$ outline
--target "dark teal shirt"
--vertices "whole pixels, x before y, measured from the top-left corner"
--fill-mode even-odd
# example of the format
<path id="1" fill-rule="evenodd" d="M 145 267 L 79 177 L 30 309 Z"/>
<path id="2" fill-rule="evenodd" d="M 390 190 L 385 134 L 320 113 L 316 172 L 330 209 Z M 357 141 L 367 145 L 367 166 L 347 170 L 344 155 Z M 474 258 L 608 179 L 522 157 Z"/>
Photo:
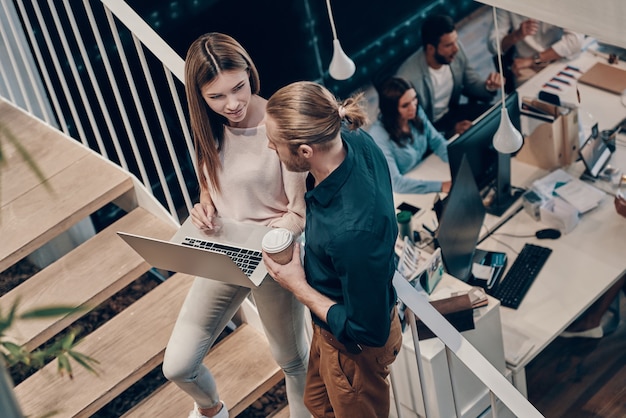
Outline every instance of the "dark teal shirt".
<path id="1" fill-rule="evenodd" d="M 315 323 L 330 331 L 343 343 L 353 342 L 368 346 L 383 346 L 388 338 L 390 327 L 390 312 L 396 301 L 396 294 L 392 284 L 392 279 L 395 268 L 394 245 L 398 233 L 390 177 L 385 157 L 369 135 L 361 130 L 353 131 L 341 130 L 346 156 L 342 164 L 318 185 L 314 187 L 314 178 L 309 174 L 307 181 L 306 203 L 305 252 L 304 266 L 308 282 L 312 287 L 337 302 L 329 310 L 326 323 L 315 317 Z"/>

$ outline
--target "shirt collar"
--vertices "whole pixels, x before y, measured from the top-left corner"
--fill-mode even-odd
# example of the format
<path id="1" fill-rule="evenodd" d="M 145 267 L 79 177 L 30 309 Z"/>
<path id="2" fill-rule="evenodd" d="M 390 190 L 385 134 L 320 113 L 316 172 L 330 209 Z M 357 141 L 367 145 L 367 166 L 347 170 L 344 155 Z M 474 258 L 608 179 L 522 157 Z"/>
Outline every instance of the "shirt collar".
<path id="1" fill-rule="evenodd" d="M 346 150 L 346 155 L 343 162 L 327 177 L 319 185 L 315 186 L 315 179 L 309 172 L 306 182 L 307 191 L 305 195 L 305 200 L 316 200 L 321 206 L 328 206 L 332 199 L 342 187 L 347 180 L 354 166 L 354 156 L 353 149 L 348 142 L 342 139 L 342 142 Z"/>

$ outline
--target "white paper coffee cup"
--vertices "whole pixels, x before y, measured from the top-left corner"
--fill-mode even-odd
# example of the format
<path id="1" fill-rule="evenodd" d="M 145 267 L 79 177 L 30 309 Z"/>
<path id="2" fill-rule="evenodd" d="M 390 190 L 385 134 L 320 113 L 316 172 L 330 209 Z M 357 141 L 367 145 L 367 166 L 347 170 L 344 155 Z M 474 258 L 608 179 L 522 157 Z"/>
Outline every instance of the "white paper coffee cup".
<path id="1" fill-rule="evenodd" d="M 275 228 L 265 234 L 262 241 L 262 248 L 274 261 L 280 264 L 286 264 L 291 261 L 293 253 L 294 237 L 292 232 L 284 228 Z"/>

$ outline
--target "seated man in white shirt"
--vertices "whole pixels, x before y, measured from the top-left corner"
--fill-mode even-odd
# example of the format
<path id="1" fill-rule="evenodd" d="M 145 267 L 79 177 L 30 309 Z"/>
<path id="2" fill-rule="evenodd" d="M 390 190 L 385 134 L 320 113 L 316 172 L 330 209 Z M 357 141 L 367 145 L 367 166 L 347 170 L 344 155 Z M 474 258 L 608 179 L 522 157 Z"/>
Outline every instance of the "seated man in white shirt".
<path id="1" fill-rule="evenodd" d="M 501 42 L 501 53 L 509 58 L 510 62 L 503 64 L 505 68 L 509 67 L 513 77 L 509 77 L 505 72 L 508 81 L 512 81 L 511 88 L 517 87 L 551 62 L 564 58 L 570 59 L 581 51 L 584 35 L 501 9 L 497 9 L 496 14 L 498 33 L 495 32 L 495 26 L 492 22 L 487 44 L 489 49 L 493 54 L 497 54 L 497 42 Z"/>
<path id="2" fill-rule="evenodd" d="M 496 92 L 501 86 L 502 81 L 500 75 L 494 72 L 484 79 L 469 65 L 468 59 L 458 41 L 458 35 L 453 22 L 449 16 L 439 15 L 426 17 L 421 29 L 423 47 L 406 59 L 395 75 L 410 81 L 414 86 L 420 103 L 428 118 L 438 131 L 442 132 L 446 138 L 465 131 L 471 126 L 473 120 L 487 110 Z M 471 99 L 470 103 L 460 105 L 460 99 L 462 94 Z M 475 103 L 481 101 L 487 103 Z"/>

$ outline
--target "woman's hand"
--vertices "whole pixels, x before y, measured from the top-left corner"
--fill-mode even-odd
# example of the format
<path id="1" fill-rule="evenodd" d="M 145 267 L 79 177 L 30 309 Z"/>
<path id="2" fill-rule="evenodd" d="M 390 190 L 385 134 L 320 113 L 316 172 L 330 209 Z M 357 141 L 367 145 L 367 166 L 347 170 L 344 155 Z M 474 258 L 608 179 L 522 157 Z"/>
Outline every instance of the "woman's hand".
<path id="1" fill-rule="evenodd" d="M 221 225 L 218 219 L 216 209 L 212 204 L 208 203 L 196 203 L 191 211 L 192 223 L 199 229 L 205 231 L 215 231 L 219 229 Z"/>

